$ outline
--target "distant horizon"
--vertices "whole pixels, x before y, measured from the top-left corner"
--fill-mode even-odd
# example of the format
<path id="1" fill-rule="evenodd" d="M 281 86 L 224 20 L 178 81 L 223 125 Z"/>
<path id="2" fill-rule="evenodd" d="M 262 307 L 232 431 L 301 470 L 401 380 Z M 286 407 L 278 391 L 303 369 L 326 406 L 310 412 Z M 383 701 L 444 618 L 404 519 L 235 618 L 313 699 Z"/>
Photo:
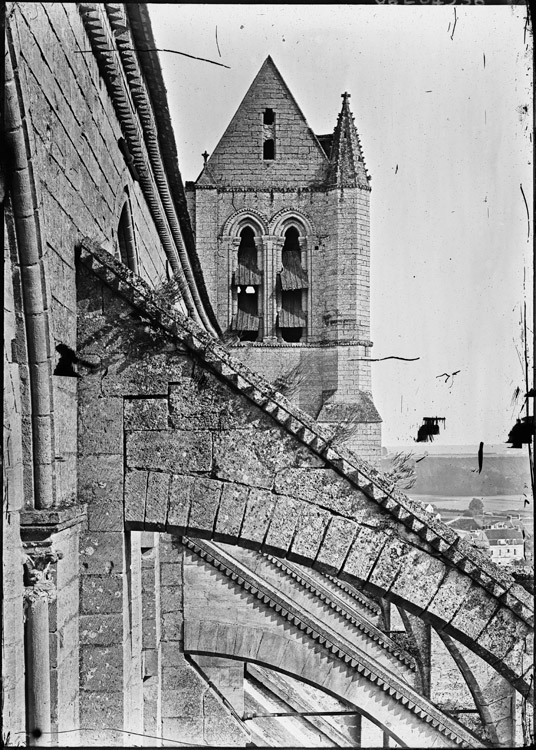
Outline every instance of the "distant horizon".
<path id="1" fill-rule="evenodd" d="M 433 455 L 461 453 L 470 455 L 474 454 L 477 455 L 479 444 L 472 444 L 466 443 L 442 445 L 435 443 L 415 443 L 400 445 L 382 445 L 382 452 L 387 450 L 390 454 L 402 451 L 410 452 L 421 455 L 425 453 Z M 527 449 L 512 449 L 508 443 L 491 443 L 488 445 L 484 444 L 484 454 L 488 454 L 493 453 L 525 457 L 528 462 L 529 459 Z"/>

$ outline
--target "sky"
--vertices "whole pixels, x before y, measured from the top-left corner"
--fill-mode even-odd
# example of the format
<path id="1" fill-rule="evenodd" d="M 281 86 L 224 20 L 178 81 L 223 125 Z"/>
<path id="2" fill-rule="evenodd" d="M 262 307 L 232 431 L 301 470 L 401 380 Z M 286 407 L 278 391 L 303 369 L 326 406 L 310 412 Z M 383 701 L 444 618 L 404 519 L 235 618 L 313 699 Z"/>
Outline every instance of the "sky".
<path id="1" fill-rule="evenodd" d="M 526 304 L 530 345 L 532 337 L 533 218 L 532 213 L 532 38 L 523 6 L 451 6 L 211 4 L 148 4 L 157 46 L 216 61 L 229 68 L 167 52 L 160 53 L 183 179 L 196 180 L 203 166 L 202 152 L 213 151 L 266 57 L 271 55 L 315 134 L 332 133 L 341 104 L 341 94 L 347 90 L 371 180 L 371 279 L 372 357 L 420 358 L 412 362 L 394 360 L 372 363 L 373 397 L 383 419 L 382 436 L 384 446 L 412 445 L 423 417 L 438 416 L 447 419 L 434 445 L 504 444 L 522 404 L 511 404 L 516 386 L 525 394 L 522 312 Z"/>

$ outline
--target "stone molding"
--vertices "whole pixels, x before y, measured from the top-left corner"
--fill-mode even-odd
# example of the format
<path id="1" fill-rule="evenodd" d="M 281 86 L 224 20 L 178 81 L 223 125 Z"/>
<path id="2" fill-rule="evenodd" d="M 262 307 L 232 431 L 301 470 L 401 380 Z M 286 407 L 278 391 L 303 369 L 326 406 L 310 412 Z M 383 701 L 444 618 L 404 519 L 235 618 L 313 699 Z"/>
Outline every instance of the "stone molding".
<path id="1" fill-rule="evenodd" d="M 399 679 L 388 673 L 386 669 L 367 656 L 350 647 L 336 636 L 328 631 L 314 618 L 309 618 L 290 604 L 287 600 L 232 558 L 210 543 L 196 539 L 182 538 L 187 548 L 230 578 L 234 584 L 239 586 L 275 611 L 313 640 L 339 658 L 346 664 L 415 714 L 459 745 L 467 747 L 475 747 L 475 737 L 464 728 L 427 701 Z"/>
<path id="2" fill-rule="evenodd" d="M 349 606 L 341 600 L 336 602 L 327 589 L 306 573 L 297 569 L 292 563 L 269 555 L 265 555 L 270 562 L 291 577 L 301 586 L 312 593 L 336 612 L 341 615 L 362 632 L 393 655 L 412 670 L 416 669 L 415 662 L 398 648 L 396 644 L 388 639 L 383 632 L 365 619 L 353 612 Z"/>
<path id="3" fill-rule="evenodd" d="M 217 330 L 208 299 L 201 300 L 179 221 L 161 154 L 157 128 L 149 94 L 139 67 L 137 57 L 131 52 L 135 45 L 124 25 L 122 5 L 104 5 L 96 3 L 79 3 L 79 11 L 101 74 L 105 82 L 139 178 L 140 185 L 149 207 L 163 247 L 177 280 L 181 296 L 189 312 L 200 324 L 213 333 Z M 107 25 L 106 17 L 109 17 L 110 29 Z"/>

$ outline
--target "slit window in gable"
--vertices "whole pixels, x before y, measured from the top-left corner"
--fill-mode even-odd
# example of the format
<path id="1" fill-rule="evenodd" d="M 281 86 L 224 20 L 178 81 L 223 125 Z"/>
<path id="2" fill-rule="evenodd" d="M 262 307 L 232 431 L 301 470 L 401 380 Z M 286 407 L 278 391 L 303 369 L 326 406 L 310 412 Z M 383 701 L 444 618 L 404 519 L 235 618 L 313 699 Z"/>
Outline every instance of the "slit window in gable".
<path id="1" fill-rule="evenodd" d="M 273 139 L 266 139 L 263 144 L 263 160 L 274 160 L 275 156 L 275 145 Z"/>
<path id="2" fill-rule="evenodd" d="M 275 113 L 273 109 L 269 108 L 268 108 L 264 110 L 263 119 L 263 124 L 266 125 L 273 125 L 275 121 Z"/>

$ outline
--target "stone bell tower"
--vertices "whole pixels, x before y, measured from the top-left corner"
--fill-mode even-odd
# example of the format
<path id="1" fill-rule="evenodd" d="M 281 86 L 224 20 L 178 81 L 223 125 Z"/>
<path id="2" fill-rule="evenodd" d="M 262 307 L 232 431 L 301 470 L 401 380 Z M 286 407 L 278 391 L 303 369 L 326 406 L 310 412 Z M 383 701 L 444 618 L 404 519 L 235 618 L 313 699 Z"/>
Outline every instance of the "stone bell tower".
<path id="1" fill-rule="evenodd" d="M 315 136 L 270 56 L 265 61 L 214 151 L 208 157 L 197 181 L 186 185 L 190 212 L 207 287 L 221 328 L 229 337 L 234 354 L 271 380 L 320 422 L 333 425 L 348 437 L 346 444 L 364 458 L 375 463 L 380 453 L 380 417 L 372 401 L 370 369 L 370 184 L 357 131 L 350 108 L 350 95 L 346 92 L 333 134 Z M 350 421 L 351 429 L 341 427 Z"/>

